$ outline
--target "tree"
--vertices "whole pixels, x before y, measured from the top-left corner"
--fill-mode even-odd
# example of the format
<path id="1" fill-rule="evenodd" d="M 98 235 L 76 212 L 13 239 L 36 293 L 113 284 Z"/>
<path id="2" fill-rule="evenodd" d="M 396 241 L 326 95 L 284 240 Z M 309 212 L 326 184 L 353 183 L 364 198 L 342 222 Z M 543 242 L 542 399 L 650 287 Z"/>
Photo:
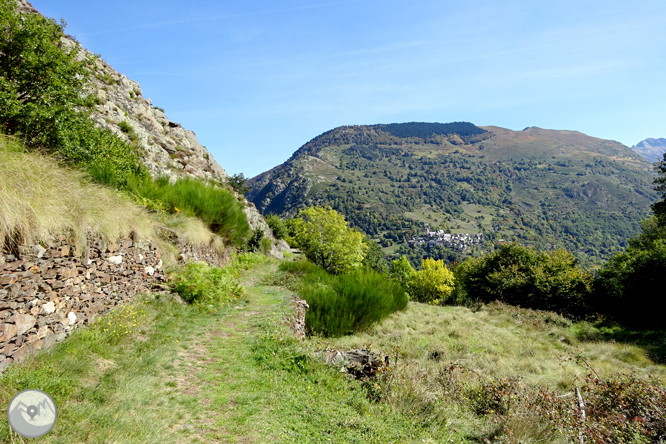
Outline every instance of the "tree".
<path id="1" fill-rule="evenodd" d="M 391 278 L 401 284 L 401 285 L 411 296 L 411 290 L 415 274 L 416 273 L 406 256 L 401 256 L 400 258 L 396 259 L 391 262 L 389 274 Z"/>
<path id="2" fill-rule="evenodd" d="M 377 242 L 366 235 L 365 242 L 368 248 L 367 249 L 366 254 L 363 260 L 363 265 L 379 273 L 386 274 L 388 273 L 389 269 L 385 256 L 381 247 Z"/>
<path id="3" fill-rule="evenodd" d="M 82 117 L 77 108 L 86 104 L 86 96 L 82 94 L 88 84 L 90 72 L 87 68 L 90 60 L 81 56 L 78 44 L 66 45 L 63 31 L 65 23 L 58 24 L 38 14 L 30 13 L 22 14 L 18 12 L 15 1 L 1 0 L 0 5 L 0 88 L 0 118 L 5 134 L 21 134 L 28 146 L 59 147 L 67 144 L 67 127 Z"/>
<path id="4" fill-rule="evenodd" d="M 663 328 L 663 313 L 656 308 L 661 304 L 663 298 L 660 289 L 666 288 L 666 225 L 661 225 L 654 216 L 642 222 L 642 232 L 636 237 L 629 240 L 629 245 L 626 250 L 612 256 L 597 273 L 595 281 L 594 306 L 596 310 L 610 315 L 617 320 L 641 328 Z"/>
<path id="5" fill-rule="evenodd" d="M 411 290 L 412 297 L 419 302 L 425 302 L 433 304 L 446 303 L 454 288 L 454 275 L 444 264 L 442 260 L 435 260 L 431 258 L 422 260 L 421 269 L 415 273 Z"/>
<path id="6" fill-rule="evenodd" d="M 488 302 L 496 300 L 522 307 L 555 311 L 573 317 L 577 317 L 587 313 L 589 300 L 592 292 L 593 276 L 578 266 L 576 258 L 568 251 L 561 249 L 549 253 L 537 251 L 535 248 L 522 246 L 516 243 L 502 245 L 500 249 L 477 258 L 468 259 L 456 268 L 457 297 L 475 301 Z"/>
<path id="7" fill-rule="evenodd" d="M 368 247 L 364 240 L 364 235 L 356 230 L 350 228 L 342 215 L 329 207 L 310 207 L 299 212 L 298 216 L 290 222 L 290 227 L 293 233 L 292 240 L 298 248 L 302 250 L 306 257 L 329 272 L 335 274 L 347 272 L 361 265 Z"/>
<path id="8" fill-rule="evenodd" d="M 232 175 L 227 178 L 227 184 L 233 188 L 236 192 L 242 195 L 246 194 L 251 188 L 247 185 L 247 180 L 242 173 Z"/>
<path id="9" fill-rule="evenodd" d="M 664 153 L 663 160 L 657 163 L 655 168 L 657 172 L 658 176 L 654 181 L 655 186 L 654 189 L 661 195 L 661 200 L 652 205 L 652 209 L 657 220 L 662 227 L 666 226 L 666 153 Z"/>

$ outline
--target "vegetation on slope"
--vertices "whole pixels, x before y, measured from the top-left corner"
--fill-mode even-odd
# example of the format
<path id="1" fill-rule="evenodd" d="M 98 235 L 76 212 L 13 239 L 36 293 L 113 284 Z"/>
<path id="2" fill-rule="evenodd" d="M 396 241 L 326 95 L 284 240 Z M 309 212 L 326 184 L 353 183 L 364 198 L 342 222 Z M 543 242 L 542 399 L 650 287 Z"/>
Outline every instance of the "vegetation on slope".
<path id="1" fill-rule="evenodd" d="M 597 264 L 626 245 L 626 239 L 639 233 L 639 222 L 648 216 L 650 203 L 654 202 L 649 164 L 618 143 L 591 138 L 578 133 L 531 129 L 519 132 L 498 129 L 480 134 L 485 140 L 464 141 L 456 134 L 427 138 L 402 138 L 391 135 L 377 125 L 365 127 L 342 127 L 328 132 L 307 143 L 284 164 L 249 181 L 253 188 L 247 196 L 263 212 L 291 216 L 308 205 L 329 205 L 344 215 L 351 225 L 379 241 L 393 257 L 407 255 L 415 267 L 428 256 L 449 262 L 472 253 L 471 249 L 462 252 L 446 247 L 424 245 L 408 248 L 404 244 L 406 240 L 424 233 L 425 226 L 453 233 L 484 233 L 485 249 L 493 248 L 499 240 L 517 241 L 543 249 L 564 248 L 573 252 L 586 267 Z"/>
<path id="2" fill-rule="evenodd" d="M 84 57 L 79 44 L 68 44 L 64 37 L 64 23 L 59 24 L 38 14 L 19 14 L 14 0 L 1 0 L 0 5 L 0 53 L 4 54 L 0 61 L 0 122 L 4 133 L 20 139 L 29 149 L 46 151 L 59 161 L 87 172 L 92 181 L 127 192 L 135 201 L 174 213 L 182 212 L 201 219 L 215 232 L 237 246 L 246 246 L 250 231 L 242 205 L 231 191 L 225 187 L 185 178 L 171 185 L 167 179 L 153 180 L 141 163 L 136 146 L 129 145 L 109 131 L 97 127 L 90 117 L 90 106 L 93 102 L 93 88 L 90 78 L 91 61 Z"/>

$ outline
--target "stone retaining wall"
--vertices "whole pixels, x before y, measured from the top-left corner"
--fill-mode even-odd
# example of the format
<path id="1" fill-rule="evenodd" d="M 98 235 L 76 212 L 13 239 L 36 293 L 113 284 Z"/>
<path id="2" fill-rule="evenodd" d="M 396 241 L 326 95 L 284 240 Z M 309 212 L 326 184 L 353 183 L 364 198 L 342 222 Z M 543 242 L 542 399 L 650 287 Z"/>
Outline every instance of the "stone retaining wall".
<path id="1" fill-rule="evenodd" d="M 89 324 L 101 313 L 107 312 L 113 307 L 128 301 L 138 293 L 165 290 L 165 276 L 159 252 L 153 242 L 124 239 L 112 244 L 106 244 L 99 238 L 89 238 L 85 250 L 79 251 L 64 239 L 47 245 L 20 246 L 14 255 L 0 252 L 0 372 L 4 371 L 12 362 L 21 360 L 32 351 L 50 346 L 63 339 L 75 328 Z"/>

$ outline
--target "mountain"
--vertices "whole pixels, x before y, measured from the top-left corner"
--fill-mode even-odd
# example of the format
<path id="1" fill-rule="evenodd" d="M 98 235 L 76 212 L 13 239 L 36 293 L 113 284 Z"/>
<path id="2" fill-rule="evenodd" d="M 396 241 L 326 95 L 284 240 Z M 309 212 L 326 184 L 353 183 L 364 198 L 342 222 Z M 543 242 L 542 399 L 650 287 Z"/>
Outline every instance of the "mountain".
<path id="1" fill-rule="evenodd" d="M 445 123 L 412 123 L 339 127 L 318 136 L 301 147 L 284 163 L 249 180 L 251 191 L 246 195 L 261 212 L 294 216 L 300 208 L 316 204 L 330 205 L 344 214 L 351 224 L 379 241 L 389 254 L 406 254 L 415 262 L 427 255 L 454 260 L 461 253 L 440 245 L 429 247 L 426 242 L 409 249 L 406 241 L 424 234 L 426 229 L 469 234 L 484 233 L 484 248 L 491 248 L 499 241 L 515 240 L 543 248 L 564 247 L 576 253 L 585 264 L 590 265 L 623 248 L 628 238 L 638 233 L 639 222 L 650 215 L 650 204 L 657 199 L 652 187 L 651 164 L 627 147 L 617 142 L 591 137 L 576 131 L 549 130 L 531 126 L 520 132 L 493 126 L 481 127 L 465 122 Z"/>
<path id="2" fill-rule="evenodd" d="M 631 148 L 640 155 L 644 158 L 650 162 L 657 162 L 663 160 L 663 156 L 666 151 L 666 138 L 661 138 L 657 139 L 653 138 L 649 138 L 640 142 L 636 145 Z"/>

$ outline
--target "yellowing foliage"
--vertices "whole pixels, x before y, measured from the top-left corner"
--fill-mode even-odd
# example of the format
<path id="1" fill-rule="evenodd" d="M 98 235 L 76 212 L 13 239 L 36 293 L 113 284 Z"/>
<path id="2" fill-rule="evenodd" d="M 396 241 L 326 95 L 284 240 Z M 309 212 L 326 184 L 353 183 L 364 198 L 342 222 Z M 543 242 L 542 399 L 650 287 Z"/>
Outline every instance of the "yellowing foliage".
<path id="1" fill-rule="evenodd" d="M 421 269 L 415 273 L 410 290 L 413 298 L 417 301 L 434 304 L 445 303 L 453 291 L 454 287 L 454 274 L 444 265 L 443 260 L 435 260 L 431 258 L 427 258 L 422 261 Z"/>

